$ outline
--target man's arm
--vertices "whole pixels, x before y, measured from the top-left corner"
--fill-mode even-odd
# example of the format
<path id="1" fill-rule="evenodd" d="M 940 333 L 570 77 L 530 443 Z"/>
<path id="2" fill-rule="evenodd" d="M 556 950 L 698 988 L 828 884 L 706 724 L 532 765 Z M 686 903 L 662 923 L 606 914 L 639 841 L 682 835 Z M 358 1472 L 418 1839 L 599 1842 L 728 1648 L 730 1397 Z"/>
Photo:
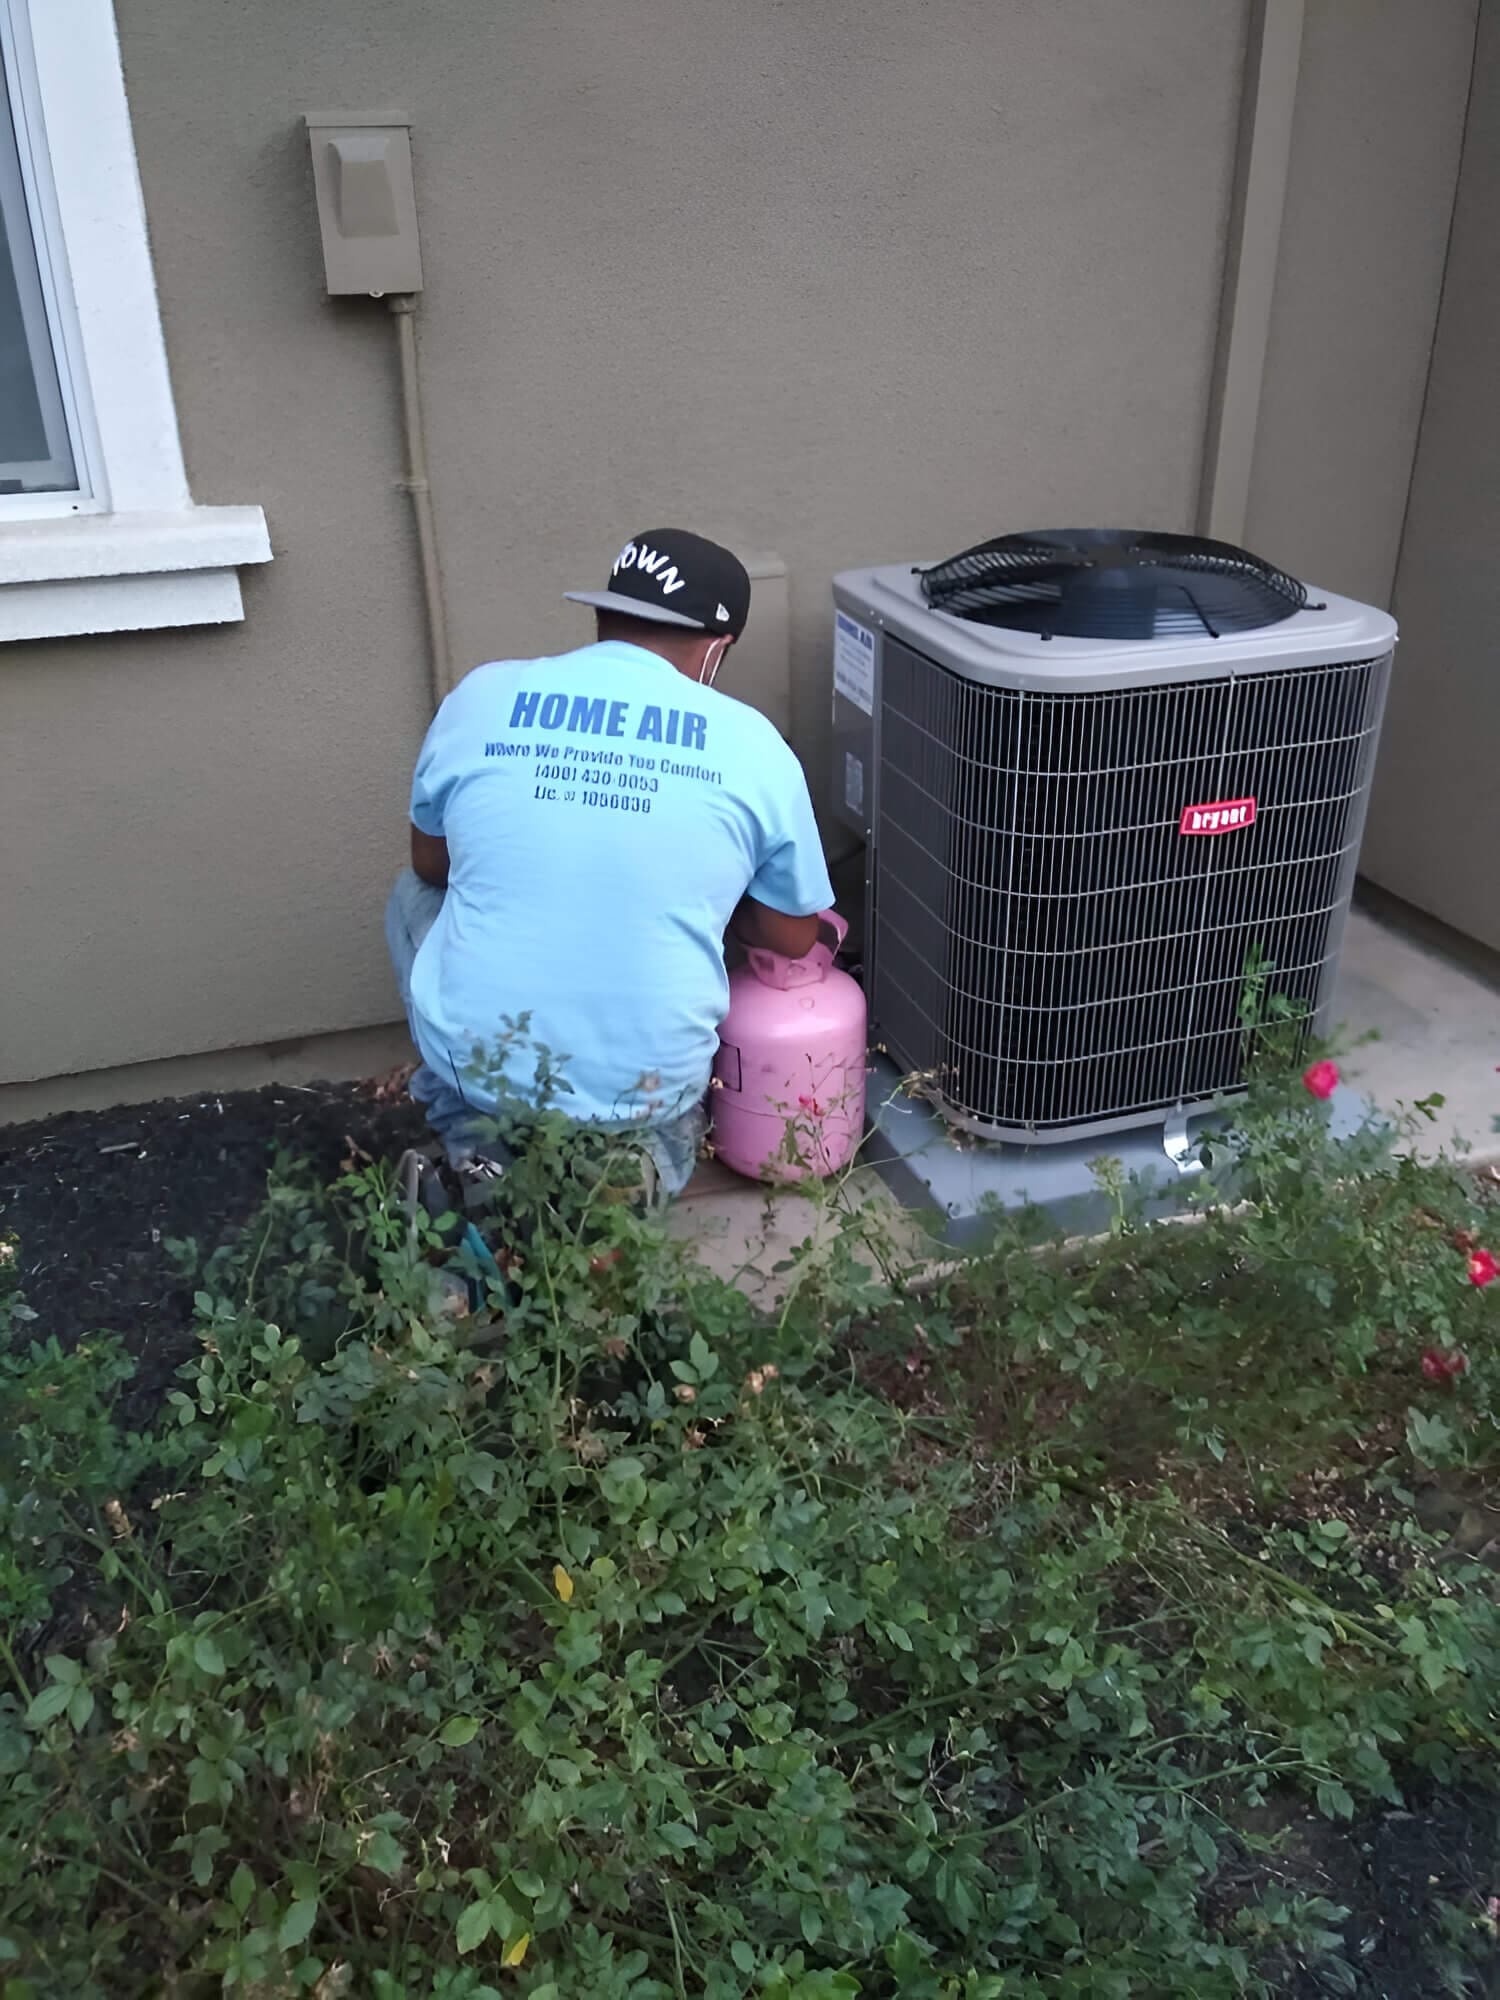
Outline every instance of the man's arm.
<path id="1" fill-rule="evenodd" d="M 432 886 L 446 889 L 449 877 L 449 851 L 446 839 L 425 833 L 413 823 L 411 827 L 411 866 L 420 879 Z"/>
<path id="2" fill-rule="evenodd" d="M 804 958 L 818 940 L 819 919 L 815 912 L 829 908 L 834 900 L 804 773 L 791 750 L 769 725 L 765 725 L 766 746 L 762 759 L 762 787 L 758 810 L 758 854 L 753 877 L 731 920 L 730 929 L 739 940 L 752 949 L 766 949 L 791 959 Z"/>
<path id="3" fill-rule="evenodd" d="M 811 950 L 818 938 L 819 918 L 815 915 L 796 917 L 774 910 L 747 894 L 741 901 L 730 920 L 730 930 L 746 948 L 767 950 L 790 959 L 801 959 Z"/>

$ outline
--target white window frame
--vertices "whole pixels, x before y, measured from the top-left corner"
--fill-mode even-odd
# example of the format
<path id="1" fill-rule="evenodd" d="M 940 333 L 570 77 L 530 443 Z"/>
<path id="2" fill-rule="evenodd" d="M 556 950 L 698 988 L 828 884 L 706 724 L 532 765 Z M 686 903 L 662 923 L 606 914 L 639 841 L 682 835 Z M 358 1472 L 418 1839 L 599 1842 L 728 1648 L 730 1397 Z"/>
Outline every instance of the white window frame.
<path id="1" fill-rule="evenodd" d="M 256 506 L 194 506 L 188 486 L 170 381 L 121 64 L 113 0 L 0 0 L 0 43 L 13 95 L 23 179 L 53 315 L 54 338 L 77 467 L 78 489 L 68 493 L 0 495 L 0 641 L 226 622 L 243 618 L 238 566 L 271 560 L 264 513 Z"/>

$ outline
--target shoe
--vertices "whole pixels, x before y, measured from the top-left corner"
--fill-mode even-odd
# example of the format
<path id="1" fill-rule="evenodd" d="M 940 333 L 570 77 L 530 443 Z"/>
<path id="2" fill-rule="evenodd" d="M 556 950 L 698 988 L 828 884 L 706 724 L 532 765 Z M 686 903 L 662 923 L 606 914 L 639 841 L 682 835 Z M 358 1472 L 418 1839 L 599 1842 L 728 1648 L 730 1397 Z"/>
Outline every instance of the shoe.
<path id="1" fill-rule="evenodd" d="M 466 1214 L 484 1213 L 495 1207 L 509 1162 L 501 1159 L 496 1153 L 480 1149 L 467 1158 L 456 1171 L 461 1190 L 463 1209 Z"/>

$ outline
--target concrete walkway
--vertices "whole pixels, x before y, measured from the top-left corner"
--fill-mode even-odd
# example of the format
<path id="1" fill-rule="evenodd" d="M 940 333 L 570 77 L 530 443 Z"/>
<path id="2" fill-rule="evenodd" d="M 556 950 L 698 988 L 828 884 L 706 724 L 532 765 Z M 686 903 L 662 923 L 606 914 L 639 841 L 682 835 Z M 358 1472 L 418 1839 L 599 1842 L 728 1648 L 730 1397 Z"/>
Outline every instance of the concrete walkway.
<path id="1" fill-rule="evenodd" d="M 1446 1102 L 1430 1127 L 1430 1150 L 1449 1149 L 1462 1140 L 1479 1160 L 1500 1157 L 1500 1136 L 1493 1127 L 1500 1105 L 1500 986 L 1385 918 L 1356 909 L 1346 931 L 1336 995 L 1337 1012 L 1351 1044 L 1362 1035 L 1376 1038 L 1348 1048 L 1343 1067 L 1365 1093 L 1387 1110 L 1441 1093 Z"/>
<path id="2" fill-rule="evenodd" d="M 1500 1107 L 1500 986 L 1382 917 L 1356 909 L 1345 933 L 1336 1003 L 1344 1041 L 1343 1068 L 1364 1094 L 1388 1111 L 1440 1093 L 1447 1101 L 1428 1130 L 1432 1151 L 1466 1141 L 1476 1159 L 1500 1158 L 1500 1135 L 1492 1129 Z M 713 1163 L 703 1167 L 672 1215 L 673 1234 L 695 1242 L 705 1263 L 761 1298 L 777 1292 L 776 1266 L 820 1231 L 819 1209 L 797 1194 L 774 1196 Z M 861 1170 L 846 1184 L 843 1200 L 871 1208 L 871 1229 L 901 1232 L 902 1214 L 873 1170 Z"/>

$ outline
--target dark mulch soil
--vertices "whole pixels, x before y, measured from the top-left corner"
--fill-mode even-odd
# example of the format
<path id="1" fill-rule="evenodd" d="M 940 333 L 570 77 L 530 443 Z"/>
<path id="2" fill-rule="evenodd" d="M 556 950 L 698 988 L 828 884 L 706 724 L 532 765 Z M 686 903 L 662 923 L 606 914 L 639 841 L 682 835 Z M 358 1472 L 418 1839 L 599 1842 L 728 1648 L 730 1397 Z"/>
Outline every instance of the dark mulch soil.
<path id="1" fill-rule="evenodd" d="M 93 1113 L 75 1113 L 0 1131 L 0 1227 L 18 1236 L 21 1291 L 38 1318 L 30 1332 L 71 1344 L 86 1333 L 107 1330 L 120 1335 L 140 1365 L 129 1403 L 130 1419 L 147 1420 L 189 1348 L 192 1285 L 177 1273 L 163 1245 L 169 1239 L 195 1238 L 205 1251 L 232 1237 L 253 1215 L 265 1192 L 267 1173 L 278 1147 L 306 1158 L 326 1177 L 335 1175 L 352 1139 L 368 1153 L 393 1157 L 420 1134 L 420 1114 L 408 1100 L 381 1102 L 369 1086 L 277 1086 L 257 1091 L 195 1097 Z"/>
<path id="2" fill-rule="evenodd" d="M 1341 1959 L 1353 1983 L 1324 1957 L 1305 1958 L 1289 1947 L 1275 1947 L 1259 1968 L 1281 2000 L 1324 2000 L 1347 1993 L 1359 2000 L 1493 2000 L 1500 1995 L 1500 1952 L 1490 1900 L 1500 1894 L 1500 1795 L 1477 1784 L 1445 1785 L 1408 1773 L 1404 1806 L 1373 1805 L 1347 1824 L 1323 1818 L 1300 1793 L 1274 1792 L 1262 1807 L 1230 1809 L 1237 1835 L 1222 1829 L 1220 1869 L 1205 1897 L 1205 1916 L 1214 1927 L 1234 1935 L 1237 1917 L 1276 1899 L 1318 1898 L 1348 1914 L 1328 1926 L 1341 1934 Z"/>
<path id="3" fill-rule="evenodd" d="M 1425 2000 L 1425 1995 L 1500 1995 L 1500 1951 L 1485 1919 L 1487 1902 L 1500 1892 L 1500 1802 L 1491 1791 L 1433 1786 L 1422 1795 L 1410 1791 L 1406 1810 L 1378 1809 L 1345 1828 L 1308 1816 L 1290 1831 L 1282 1876 L 1292 1893 L 1320 1895 L 1350 1912 L 1342 1928 L 1348 1960 L 1355 1969 L 1358 2000 Z M 1285 1991 L 1290 2000 L 1318 2000 L 1330 1991 L 1327 1980 L 1309 1969 L 1289 1968 Z"/>

